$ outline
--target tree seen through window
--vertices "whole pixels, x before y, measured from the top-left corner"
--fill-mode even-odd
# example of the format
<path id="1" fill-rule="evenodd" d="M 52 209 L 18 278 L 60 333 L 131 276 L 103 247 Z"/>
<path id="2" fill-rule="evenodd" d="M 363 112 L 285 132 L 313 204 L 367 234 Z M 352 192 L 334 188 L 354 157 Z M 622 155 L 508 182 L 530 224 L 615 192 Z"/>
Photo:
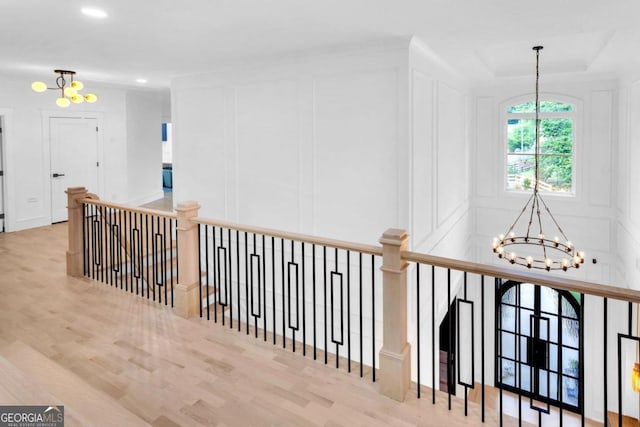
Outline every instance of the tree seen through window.
<path id="1" fill-rule="evenodd" d="M 540 116 L 540 174 L 539 191 L 554 192 L 573 192 L 573 146 L 574 134 L 573 105 L 551 101 L 541 101 Z M 530 190 L 535 184 L 535 102 L 527 102 L 507 108 L 507 190 Z"/>

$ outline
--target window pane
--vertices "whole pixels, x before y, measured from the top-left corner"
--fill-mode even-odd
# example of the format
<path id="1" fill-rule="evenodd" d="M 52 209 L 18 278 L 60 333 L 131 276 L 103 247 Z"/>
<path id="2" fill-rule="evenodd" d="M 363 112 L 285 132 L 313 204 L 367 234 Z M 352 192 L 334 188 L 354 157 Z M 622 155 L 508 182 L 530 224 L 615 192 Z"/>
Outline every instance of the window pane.
<path id="1" fill-rule="evenodd" d="M 563 369 L 563 373 L 575 377 L 579 377 L 579 356 L 578 351 L 571 349 L 563 348 L 563 358 L 562 363 Z"/>
<path id="2" fill-rule="evenodd" d="M 573 132 L 573 121 L 569 118 L 560 118 L 556 119 L 542 119 L 540 126 L 540 150 L 541 154 L 571 154 L 572 150 Z"/>
<path id="3" fill-rule="evenodd" d="M 508 385 L 515 386 L 515 363 L 513 362 L 502 359 L 502 373 L 501 382 Z"/>
<path id="4" fill-rule="evenodd" d="M 569 404 L 576 406 L 578 405 L 578 399 L 579 389 L 578 380 L 564 376 L 563 381 L 562 401 Z"/>
<path id="5" fill-rule="evenodd" d="M 578 317 L 576 311 L 567 298 L 563 297 L 562 300 L 562 314 L 563 316 L 572 318 L 577 319 Z"/>
<path id="6" fill-rule="evenodd" d="M 511 287 L 507 290 L 503 292 L 501 300 L 504 303 L 506 303 L 514 305 L 516 304 L 516 290 L 517 286 L 512 286 L 514 287 Z"/>
<path id="7" fill-rule="evenodd" d="M 562 320 L 562 335 L 563 345 L 575 347 L 579 347 L 579 322 L 576 320 L 566 319 L 566 318 Z"/>
<path id="8" fill-rule="evenodd" d="M 531 391 L 531 367 L 527 365 L 522 364 L 520 366 L 521 378 L 519 379 L 520 383 L 520 388 L 523 390 L 527 391 Z"/>
<path id="9" fill-rule="evenodd" d="M 520 294 L 521 306 L 527 308 L 534 309 L 535 300 L 534 296 L 535 286 L 529 283 L 522 283 L 520 286 Z"/>
<path id="10" fill-rule="evenodd" d="M 572 157 L 565 155 L 540 155 L 540 191 L 547 191 L 568 192 L 572 191 Z"/>
<path id="11" fill-rule="evenodd" d="M 558 314 L 558 299 L 559 295 L 558 292 L 551 288 L 542 286 L 540 287 L 541 293 L 541 310 L 548 313 L 554 314 Z"/>
<path id="12" fill-rule="evenodd" d="M 502 351 L 501 355 L 511 359 L 515 359 L 515 336 L 512 334 L 506 332 L 502 332 Z"/>
<path id="13" fill-rule="evenodd" d="M 530 336 L 530 334 L 531 316 L 535 313 L 533 311 L 524 309 L 520 309 L 520 331 L 521 335 L 528 336 Z"/>
<path id="14" fill-rule="evenodd" d="M 509 119 L 507 122 L 508 150 L 509 153 L 534 153 L 535 133 L 535 119 Z"/>
<path id="15" fill-rule="evenodd" d="M 550 370 L 555 371 L 559 370 L 558 369 L 558 346 L 552 343 L 549 347 L 549 366 Z"/>
<path id="16" fill-rule="evenodd" d="M 565 104 L 560 102 L 548 101 L 540 101 L 540 112 L 568 112 L 573 111 L 573 106 L 569 104 Z M 521 104 L 509 107 L 507 110 L 508 113 L 535 113 L 535 101 L 530 101 Z"/>
<path id="17" fill-rule="evenodd" d="M 505 306 L 507 305 L 502 305 L 501 308 L 502 313 L 501 324 L 500 326 L 502 330 L 505 330 L 515 332 L 515 315 L 516 311 L 515 307 Z"/>

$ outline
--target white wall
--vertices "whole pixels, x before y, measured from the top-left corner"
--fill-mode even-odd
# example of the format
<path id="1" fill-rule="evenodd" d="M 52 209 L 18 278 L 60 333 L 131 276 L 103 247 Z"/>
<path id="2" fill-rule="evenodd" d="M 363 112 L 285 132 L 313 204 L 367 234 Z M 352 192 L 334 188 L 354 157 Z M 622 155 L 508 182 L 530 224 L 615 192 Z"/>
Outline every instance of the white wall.
<path id="1" fill-rule="evenodd" d="M 7 231 L 11 231 L 51 224 L 49 148 L 48 118 L 52 116 L 76 116 L 98 117 L 101 129 L 99 135 L 99 157 L 101 165 L 99 174 L 100 188 L 89 190 L 99 194 L 103 199 L 124 202 L 128 201 L 128 189 L 135 189 L 137 184 L 128 179 L 127 160 L 127 118 L 126 89 L 86 82 L 87 87 L 98 94 L 100 100 L 94 104 L 73 105 L 64 110 L 55 106 L 55 93 L 36 93 L 31 90 L 31 79 L 7 75 L 0 78 L 0 112 L 5 118 L 6 207 Z M 159 135 L 157 146 L 160 154 L 161 146 Z M 140 161 L 147 162 L 143 156 Z"/>
<path id="2" fill-rule="evenodd" d="M 188 199 L 198 200 L 202 205 L 201 215 L 270 227 L 362 242 L 376 242 L 387 227 L 408 227 L 408 189 L 400 183 L 408 180 L 406 158 L 399 153 L 407 153 L 406 102 L 407 42 L 401 46 L 391 45 L 377 49 L 351 50 L 302 55 L 225 69 L 208 75 L 179 78 L 172 82 L 174 138 L 174 196 L 177 202 Z"/>
<path id="3" fill-rule="evenodd" d="M 620 116 L 620 130 L 619 145 L 616 160 L 617 180 L 615 184 L 616 190 L 616 216 L 617 220 L 616 251 L 618 255 L 614 278 L 616 282 L 623 283 L 634 289 L 640 289 L 640 188 L 638 184 L 640 180 L 640 170 L 637 166 L 640 161 L 640 147 L 638 143 L 640 139 L 640 73 L 634 73 L 621 79 L 620 88 L 620 102 L 619 106 Z"/>
<path id="4" fill-rule="evenodd" d="M 126 94 L 127 120 L 127 161 L 128 181 L 136 184 L 129 186 L 127 195 L 129 203 L 135 205 L 143 204 L 163 197 L 162 182 L 162 153 L 161 130 L 163 115 L 163 95 L 158 93 L 135 92 L 131 91 Z"/>

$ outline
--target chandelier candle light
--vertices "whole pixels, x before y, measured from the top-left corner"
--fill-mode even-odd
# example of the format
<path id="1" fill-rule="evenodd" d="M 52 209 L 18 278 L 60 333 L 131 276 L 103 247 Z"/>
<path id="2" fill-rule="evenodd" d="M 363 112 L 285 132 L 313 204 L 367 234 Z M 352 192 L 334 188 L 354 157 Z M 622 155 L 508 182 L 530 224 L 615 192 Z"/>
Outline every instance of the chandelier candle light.
<path id="1" fill-rule="evenodd" d="M 48 87 L 46 83 L 39 81 L 32 82 L 31 88 L 36 92 L 43 92 L 47 90 L 61 90 L 61 96 L 57 98 L 56 103 L 59 107 L 64 108 L 68 107 L 72 102 L 77 104 L 85 102 L 92 103 L 96 102 L 98 98 L 95 94 L 91 93 L 83 95 L 78 92 L 84 88 L 83 83 L 74 79 L 75 71 L 65 70 L 55 70 L 53 71 L 59 75 L 56 79 L 56 87 Z"/>
<path id="2" fill-rule="evenodd" d="M 532 48 L 536 53 L 535 119 L 535 182 L 532 194 L 516 219 L 507 232 L 493 239 L 493 252 L 497 254 L 499 258 L 507 260 L 512 264 L 516 264 L 536 269 L 553 270 L 561 270 L 566 271 L 570 268 L 577 268 L 584 263 L 585 256 L 583 252 L 576 249 L 566 236 L 539 193 L 540 169 L 540 116 L 539 81 L 539 54 L 543 46 L 536 46 Z M 557 229 L 559 237 L 548 238 L 543 229 L 542 207 Z M 529 209 L 528 222 L 525 235 L 516 235 L 515 227 Z M 518 245 L 524 252 L 516 253 L 514 249 Z"/>

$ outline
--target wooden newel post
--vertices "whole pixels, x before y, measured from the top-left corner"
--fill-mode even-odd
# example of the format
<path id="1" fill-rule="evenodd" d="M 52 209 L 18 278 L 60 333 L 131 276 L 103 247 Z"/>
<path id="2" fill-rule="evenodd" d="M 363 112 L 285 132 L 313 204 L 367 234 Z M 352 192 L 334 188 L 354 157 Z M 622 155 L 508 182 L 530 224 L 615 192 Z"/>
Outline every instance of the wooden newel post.
<path id="1" fill-rule="evenodd" d="M 198 238 L 198 229 L 197 224 L 191 223 L 191 219 L 197 217 L 200 206 L 197 202 L 191 201 L 178 204 L 176 208 L 177 214 L 178 254 L 179 276 L 175 291 L 175 300 L 174 309 L 177 315 L 185 318 L 189 318 L 199 314 L 199 277 L 200 273 L 198 259 L 199 255 Z"/>
<path id="2" fill-rule="evenodd" d="M 388 229 L 381 238 L 380 242 L 383 246 L 383 263 L 381 269 L 383 273 L 383 346 L 379 354 L 380 392 L 385 395 L 399 401 L 403 401 L 410 385 L 411 375 L 410 345 L 407 341 L 407 284 L 406 275 L 407 263 L 401 259 L 401 253 L 407 249 L 407 234 L 404 230 L 394 229 Z"/>
<path id="3" fill-rule="evenodd" d="M 66 253 L 66 267 L 67 275 L 75 277 L 79 277 L 83 275 L 83 219 L 83 207 L 82 200 L 88 197 L 88 190 L 83 187 L 70 187 L 65 192 L 68 197 L 67 207 L 68 211 L 68 249 Z"/>

